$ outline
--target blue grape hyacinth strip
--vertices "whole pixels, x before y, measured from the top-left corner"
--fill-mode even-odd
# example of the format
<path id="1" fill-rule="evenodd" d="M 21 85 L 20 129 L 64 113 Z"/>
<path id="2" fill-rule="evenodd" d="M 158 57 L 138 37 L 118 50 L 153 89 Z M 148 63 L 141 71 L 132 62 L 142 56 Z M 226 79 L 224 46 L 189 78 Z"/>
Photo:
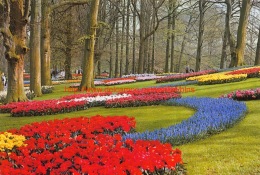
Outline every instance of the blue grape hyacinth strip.
<path id="1" fill-rule="evenodd" d="M 187 98 L 175 99 L 171 99 L 166 102 L 165 105 L 181 106 L 185 106 L 193 108 L 196 110 L 196 113 L 188 119 L 184 120 L 180 123 L 167 128 L 163 128 L 156 130 L 152 131 L 148 131 L 141 133 L 133 133 L 125 135 L 123 139 L 130 139 L 137 140 L 141 139 L 146 140 L 159 140 L 164 143 L 166 142 L 170 143 L 174 146 L 182 144 L 207 137 L 208 136 L 225 130 L 233 125 L 244 117 L 247 109 L 245 103 L 223 98 L 216 99 L 214 98 L 203 98 L 189 97 Z"/>

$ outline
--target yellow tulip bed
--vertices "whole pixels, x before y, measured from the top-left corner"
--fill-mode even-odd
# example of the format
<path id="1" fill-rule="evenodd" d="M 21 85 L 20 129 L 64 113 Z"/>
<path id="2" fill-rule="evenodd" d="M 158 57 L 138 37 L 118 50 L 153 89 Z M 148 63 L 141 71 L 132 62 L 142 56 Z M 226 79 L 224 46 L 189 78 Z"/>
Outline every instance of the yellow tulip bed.
<path id="1" fill-rule="evenodd" d="M 9 151 L 7 152 L 11 151 L 14 147 L 17 147 L 26 146 L 26 144 L 24 144 L 24 141 L 27 139 L 23 136 L 21 135 L 17 135 L 7 132 L 3 132 L 5 133 L 0 134 L 0 152 L 4 152 Z"/>
<path id="2" fill-rule="evenodd" d="M 192 81 L 196 80 L 198 81 L 198 85 L 204 85 L 219 84 L 235 82 L 242 81 L 246 79 L 247 78 L 247 74 L 242 74 L 230 75 L 226 75 L 222 73 L 217 73 L 215 74 L 211 74 L 199 76 L 187 78 L 186 80 L 188 81 Z"/>

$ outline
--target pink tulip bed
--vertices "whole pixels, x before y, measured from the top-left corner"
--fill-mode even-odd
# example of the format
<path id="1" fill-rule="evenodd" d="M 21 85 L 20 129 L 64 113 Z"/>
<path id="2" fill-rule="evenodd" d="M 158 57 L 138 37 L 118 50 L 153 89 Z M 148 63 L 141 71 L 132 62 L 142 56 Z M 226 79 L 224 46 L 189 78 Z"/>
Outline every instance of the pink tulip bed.
<path id="1" fill-rule="evenodd" d="M 162 78 L 157 79 L 156 82 L 157 83 L 163 83 L 175 81 L 184 80 L 187 78 L 197 76 L 209 74 L 218 72 L 215 70 L 204 70 L 206 71 L 194 72 L 190 73 L 186 73 L 174 75 L 167 76 Z"/>
<path id="2" fill-rule="evenodd" d="M 116 94 L 112 94 L 111 92 L 81 94 L 77 94 L 64 97 L 60 99 L 50 100 L 37 101 L 19 102 L 15 102 L 0 106 L 0 112 L 5 113 L 11 113 L 11 116 L 15 116 L 19 117 L 26 116 L 37 116 L 50 115 L 62 113 L 66 113 L 74 111 L 84 110 L 90 107 L 98 106 L 115 107 L 129 107 L 149 105 L 158 105 L 162 101 L 167 100 L 171 98 L 179 98 L 182 96 L 177 91 L 176 87 L 162 87 L 158 88 L 151 88 L 135 89 L 128 91 Z"/>
<path id="3" fill-rule="evenodd" d="M 235 70 L 231 72 L 227 73 L 227 75 L 243 74 L 247 74 L 247 77 L 250 78 L 259 77 L 260 75 L 260 67 L 252 67 L 254 68 L 250 68 Z"/>
<path id="4" fill-rule="evenodd" d="M 57 175 L 63 174 L 74 175 L 149 175 L 180 174 L 185 174 L 185 170 L 183 164 L 181 152 L 179 149 L 173 149 L 171 145 L 166 143 L 161 143 L 157 141 L 138 140 L 134 141 L 130 139 L 123 140 L 122 136 L 126 133 L 134 132 L 135 122 L 134 118 L 123 116 L 105 117 L 99 116 L 95 116 L 90 118 L 83 117 L 34 123 L 26 125 L 19 129 L 9 130 L 10 133 L 23 136 L 26 138 L 23 145 L 19 147 L 7 148 L 3 151 L 0 151 L 0 174 L 7 175 L 26 175 L 31 174 L 44 175 L 48 174 Z"/>
<path id="5" fill-rule="evenodd" d="M 240 90 L 235 91 L 228 94 L 222 95 L 221 98 L 229 98 L 235 100 L 241 101 L 250 100 L 259 100 L 260 98 L 260 88 L 255 88 L 257 89 Z"/>
<path id="6" fill-rule="evenodd" d="M 135 77 L 130 77 L 128 78 L 113 78 L 109 79 L 101 80 L 102 83 L 101 84 L 106 86 L 117 85 L 122 84 L 133 83 L 137 81 L 133 78 Z"/>

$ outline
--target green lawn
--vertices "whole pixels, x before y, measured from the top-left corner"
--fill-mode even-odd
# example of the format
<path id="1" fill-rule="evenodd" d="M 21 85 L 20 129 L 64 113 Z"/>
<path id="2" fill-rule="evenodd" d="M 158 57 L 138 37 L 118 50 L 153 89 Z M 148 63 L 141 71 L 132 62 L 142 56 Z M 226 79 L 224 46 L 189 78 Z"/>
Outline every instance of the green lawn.
<path id="1" fill-rule="evenodd" d="M 188 170 L 188 174 L 193 175 L 255 175 L 260 174 L 260 107 L 260 100 L 256 101 L 250 101 L 246 102 L 248 108 L 248 112 L 244 120 L 233 127 L 222 133 L 208 137 L 210 138 L 179 146 L 183 153 L 183 159 Z M 0 127 L 0 131 L 5 131 L 11 128 L 19 128 L 25 124 L 37 121 L 49 120 L 59 118 L 84 116 L 103 115 L 120 115 L 135 116 L 137 123 L 137 131 L 152 130 L 156 128 L 166 127 L 173 124 L 190 117 L 195 111 L 184 107 L 162 106 L 147 106 L 149 107 L 129 108 L 112 108 L 107 109 L 102 107 L 91 108 L 87 110 L 64 114 L 59 115 L 31 117 L 13 118 L 6 114 L 0 114 L 1 120 Z M 216 85 L 207 85 L 201 86 L 195 85 L 187 86 L 195 89 L 195 93 L 184 93 L 183 96 L 200 96 L 217 97 L 224 93 L 227 93 L 239 89 L 244 89 L 260 87 L 260 79 L 254 78 L 245 81 L 233 83 Z M 64 92 L 64 87 L 69 85 L 57 85 L 53 94 L 44 95 L 43 97 L 37 98 L 37 100 L 54 98 L 58 98 L 65 95 L 74 94 L 70 92 Z M 156 85 L 154 80 L 153 81 L 145 82 L 114 86 L 122 88 L 126 87 L 130 88 L 145 87 Z"/>

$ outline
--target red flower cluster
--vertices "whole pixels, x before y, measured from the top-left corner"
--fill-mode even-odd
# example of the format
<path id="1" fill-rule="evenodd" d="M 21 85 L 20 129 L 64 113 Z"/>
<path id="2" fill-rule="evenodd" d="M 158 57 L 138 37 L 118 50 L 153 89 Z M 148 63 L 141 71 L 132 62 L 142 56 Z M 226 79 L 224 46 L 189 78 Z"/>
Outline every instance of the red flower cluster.
<path id="1" fill-rule="evenodd" d="M 159 88 L 148 88 L 136 89 L 124 92 L 124 93 L 129 94 L 131 94 L 131 96 L 129 97 L 108 100 L 105 102 L 105 106 L 108 107 L 131 107 L 142 106 L 153 105 L 157 105 L 162 101 L 167 100 L 173 98 L 179 98 L 181 97 L 180 93 L 176 92 L 178 91 L 176 87 L 163 87 Z"/>
<path id="2" fill-rule="evenodd" d="M 157 79 L 156 82 L 157 83 L 162 83 L 175 81 L 184 80 L 187 78 L 196 76 L 209 74 L 211 73 L 215 73 L 218 71 L 214 70 L 206 70 L 198 72 L 187 73 L 175 75 L 172 75 Z"/>
<path id="3" fill-rule="evenodd" d="M 23 134 L 27 139 L 24 143 L 28 145 L 15 149 L 10 153 L 0 152 L 0 174 L 8 175 L 17 174 L 23 175 L 32 174 L 37 174 L 41 175 L 46 174 L 73 174 L 77 175 L 81 174 L 92 175 L 131 175 L 154 174 L 158 174 L 158 172 L 166 173 L 177 172 L 179 165 L 182 166 L 181 151 L 177 149 L 173 150 L 170 144 L 163 144 L 158 141 L 144 141 L 140 140 L 135 142 L 131 140 L 122 141 L 121 135 L 116 134 L 118 129 L 128 132 L 134 127 L 135 123 L 133 119 L 125 116 L 119 117 L 110 117 L 106 118 L 99 116 L 88 119 L 83 117 L 71 119 L 58 120 L 40 123 L 36 123 L 22 127 L 20 130 L 14 130 L 8 131 L 17 134 Z M 110 127 L 111 135 L 104 133 L 108 126 Z"/>
<path id="4" fill-rule="evenodd" d="M 235 91 L 228 94 L 223 95 L 220 97 L 225 98 L 230 98 L 234 100 L 240 100 L 238 101 L 247 100 L 255 100 L 260 99 L 260 88 L 255 88 L 257 89 L 240 90 Z"/>
<path id="5" fill-rule="evenodd" d="M 260 73 L 260 67 L 252 67 L 254 68 L 241 69 L 237 70 L 227 73 L 227 75 L 242 74 L 247 74 L 248 79 L 249 78 L 258 77 L 260 75 L 259 71 Z"/>
<path id="6" fill-rule="evenodd" d="M 44 115 L 48 115 L 60 113 L 64 113 L 74 111 L 86 109 L 88 108 L 88 102 L 84 101 L 68 101 L 70 102 L 55 100 L 46 100 L 42 101 L 37 101 L 19 102 L 15 102 L 0 106 L 0 112 L 7 113 L 11 113 L 12 116 L 31 116 Z"/>

